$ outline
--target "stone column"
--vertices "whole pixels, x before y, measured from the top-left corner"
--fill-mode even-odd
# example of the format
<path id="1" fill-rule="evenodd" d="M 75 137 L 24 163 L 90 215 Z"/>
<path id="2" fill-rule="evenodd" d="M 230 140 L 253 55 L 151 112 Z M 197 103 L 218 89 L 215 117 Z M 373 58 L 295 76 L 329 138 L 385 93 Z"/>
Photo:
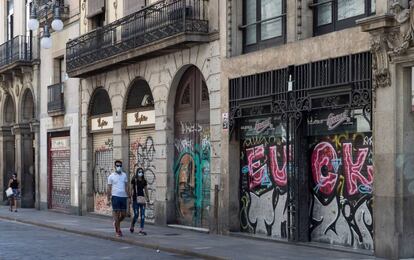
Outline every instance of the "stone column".
<path id="1" fill-rule="evenodd" d="M 5 195 L 4 190 L 7 189 L 7 185 L 12 173 L 14 172 L 14 158 L 15 152 L 14 154 L 15 149 L 14 142 L 14 136 L 12 135 L 10 127 L 6 126 L 2 126 L 0 129 L 0 160 L 2 163 L 0 167 L 0 192 L 1 190 L 0 198 L 0 202 L 6 199 Z"/>
<path id="2" fill-rule="evenodd" d="M 40 138 L 39 133 L 40 125 L 38 121 L 34 121 L 30 123 L 30 130 L 34 137 L 33 143 L 34 145 L 34 168 L 35 188 L 35 207 L 36 209 L 40 210 L 40 178 L 39 169 L 40 145 Z"/>
<path id="3" fill-rule="evenodd" d="M 414 176 L 413 157 L 412 148 L 414 144 L 414 117 L 411 111 L 412 85 L 411 66 L 414 66 L 414 57 L 410 44 L 413 39 L 412 32 L 405 31 L 414 21 L 407 20 L 403 21 L 395 19 L 394 15 L 387 14 L 368 18 L 360 22 L 362 30 L 371 33 L 371 47 L 373 67 L 373 123 L 374 176 L 373 201 L 374 252 L 377 257 L 384 257 L 388 259 L 397 259 L 414 257 L 414 249 L 412 245 L 414 234 L 414 221 L 412 215 L 412 209 L 414 205 L 414 195 L 410 191 L 410 183 Z"/>
<path id="4" fill-rule="evenodd" d="M 15 163 L 17 176 L 20 183 L 21 193 L 21 207 L 30 208 L 34 207 L 35 197 L 35 187 L 34 164 L 33 141 L 33 134 L 31 133 L 29 124 L 16 124 L 13 128 L 13 132 L 15 136 L 16 152 L 16 161 Z"/>

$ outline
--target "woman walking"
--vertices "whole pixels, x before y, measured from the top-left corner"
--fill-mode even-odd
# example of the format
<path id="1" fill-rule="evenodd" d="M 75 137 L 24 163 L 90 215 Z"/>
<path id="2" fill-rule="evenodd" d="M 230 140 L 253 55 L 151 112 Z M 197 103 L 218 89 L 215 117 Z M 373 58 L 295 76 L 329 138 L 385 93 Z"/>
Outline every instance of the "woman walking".
<path id="1" fill-rule="evenodd" d="M 19 183 L 17 179 L 17 174 L 14 173 L 9 181 L 8 187 L 12 189 L 13 193 L 11 196 L 9 196 L 10 211 L 13 211 L 13 204 L 15 206 L 15 210 L 14 211 L 17 212 L 17 200 L 16 202 L 18 195 Z"/>
<path id="2" fill-rule="evenodd" d="M 149 202 L 149 198 L 148 194 L 147 183 L 144 176 L 144 171 L 142 168 L 138 168 L 135 175 L 132 179 L 131 182 L 133 194 L 132 195 L 133 207 L 134 215 L 131 223 L 130 232 L 133 233 L 135 224 L 137 221 L 139 214 L 140 216 L 140 228 L 139 235 L 146 235 L 146 232 L 144 232 L 145 212 L 146 203 Z"/>

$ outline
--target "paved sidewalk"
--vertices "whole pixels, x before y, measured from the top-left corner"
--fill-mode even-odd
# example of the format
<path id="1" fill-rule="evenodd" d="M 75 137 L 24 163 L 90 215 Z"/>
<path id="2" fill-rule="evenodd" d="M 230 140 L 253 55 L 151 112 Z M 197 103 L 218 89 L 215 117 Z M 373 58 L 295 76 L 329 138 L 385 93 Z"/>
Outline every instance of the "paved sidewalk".
<path id="1" fill-rule="evenodd" d="M 118 238 L 114 236 L 111 219 L 102 217 L 69 215 L 47 211 L 40 211 L 33 209 L 19 209 L 19 212 L 10 212 L 7 207 L 0 206 L 0 219 L 6 219 L 65 231 L 90 236 L 117 241 L 153 249 L 159 249 L 162 251 L 210 259 L 325 259 L 376 259 L 372 256 L 364 255 L 351 252 L 344 252 L 322 248 L 311 247 L 302 245 L 298 245 L 231 236 L 224 236 L 194 232 L 175 228 L 146 225 L 147 236 L 140 236 L 135 233 L 130 235 L 129 228 L 129 219 L 123 223 L 123 228 L 124 237 Z"/>

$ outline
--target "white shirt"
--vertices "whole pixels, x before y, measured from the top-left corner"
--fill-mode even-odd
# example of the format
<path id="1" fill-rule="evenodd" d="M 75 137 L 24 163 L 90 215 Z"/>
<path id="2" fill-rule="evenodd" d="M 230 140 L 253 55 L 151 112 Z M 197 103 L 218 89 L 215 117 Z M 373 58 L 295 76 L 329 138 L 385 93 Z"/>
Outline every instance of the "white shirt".
<path id="1" fill-rule="evenodd" d="M 126 191 L 126 185 L 128 182 L 128 181 L 126 173 L 122 172 L 121 174 L 114 172 L 108 177 L 108 184 L 112 185 L 112 196 L 121 197 L 128 197 Z"/>

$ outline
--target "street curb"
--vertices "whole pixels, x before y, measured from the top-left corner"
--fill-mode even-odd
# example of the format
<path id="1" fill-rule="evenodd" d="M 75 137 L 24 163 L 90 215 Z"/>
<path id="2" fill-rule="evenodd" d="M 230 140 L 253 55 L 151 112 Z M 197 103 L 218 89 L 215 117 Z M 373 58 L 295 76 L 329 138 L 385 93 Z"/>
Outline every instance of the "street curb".
<path id="1" fill-rule="evenodd" d="M 212 260 L 226 260 L 230 258 L 214 256 L 206 254 L 195 252 L 190 250 L 180 249 L 162 246 L 158 244 L 152 244 L 138 241 L 127 238 L 120 238 L 101 234 L 92 232 L 88 232 L 72 229 L 65 228 L 49 224 L 46 224 L 13 218 L 13 217 L 0 216 L 0 219 L 2 219 L 32 225 L 47 228 L 53 229 L 65 232 L 81 235 L 118 242 L 125 243 L 142 247 L 150 249 L 153 249 L 171 253 L 195 257 Z"/>
<path id="2" fill-rule="evenodd" d="M 339 246 L 335 246 L 323 245 L 315 243 L 309 242 L 291 242 L 278 239 L 267 238 L 265 237 L 254 236 L 242 234 L 235 232 L 229 232 L 229 236 L 234 237 L 246 239 L 251 239 L 259 241 L 264 241 L 268 242 L 279 243 L 288 245 L 292 245 L 305 247 L 312 248 L 318 248 L 335 252 L 338 252 L 354 254 L 358 254 L 362 256 L 375 256 L 373 252 L 366 250 L 361 250 L 350 248 L 344 248 Z"/>

